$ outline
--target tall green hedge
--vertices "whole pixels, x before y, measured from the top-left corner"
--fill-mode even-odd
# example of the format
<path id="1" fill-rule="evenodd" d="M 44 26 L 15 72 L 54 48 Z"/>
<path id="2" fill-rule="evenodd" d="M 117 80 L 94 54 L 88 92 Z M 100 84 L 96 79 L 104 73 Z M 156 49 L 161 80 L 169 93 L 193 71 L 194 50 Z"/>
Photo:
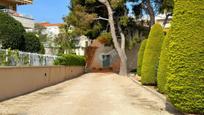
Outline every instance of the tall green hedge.
<path id="1" fill-rule="evenodd" d="M 204 114 L 204 0 L 175 0 L 175 6 L 173 20 L 172 24 L 170 37 L 168 54 L 170 58 L 169 59 L 169 67 L 168 65 L 169 70 L 167 80 L 167 86 L 168 96 L 173 105 L 184 112 Z"/>
<path id="2" fill-rule="evenodd" d="M 137 73 L 140 77 L 141 75 L 141 71 L 143 58 L 144 52 L 146 45 L 147 39 L 146 39 L 142 41 L 138 54 L 137 67 Z"/>
<path id="3" fill-rule="evenodd" d="M 164 37 L 163 30 L 160 24 L 155 24 L 152 28 L 150 32 L 150 34 L 148 38 L 143 58 L 142 68 L 141 77 L 142 84 L 149 85 L 156 85 L 157 77 L 156 79 L 157 74 L 157 70 L 158 66 L 160 53 L 162 44 L 162 41 Z"/>
<path id="4" fill-rule="evenodd" d="M 72 54 L 65 54 L 61 56 L 58 57 L 60 58 L 57 58 L 54 62 L 55 65 L 59 65 L 70 66 L 85 66 L 85 57 Z"/>
<path id="5" fill-rule="evenodd" d="M 167 69 L 168 65 L 167 67 L 168 63 L 168 57 L 169 59 L 168 55 L 168 51 L 169 39 L 168 35 L 170 34 L 170 31 L 169 31 L 163 42 L 161 52 L 159 63 L 157 77 L 157 86 L 159 90 L 161 93 L 165 93 L 165 89 L 166 83 L 167 80 L 166 80 L 168 68 Z"/>

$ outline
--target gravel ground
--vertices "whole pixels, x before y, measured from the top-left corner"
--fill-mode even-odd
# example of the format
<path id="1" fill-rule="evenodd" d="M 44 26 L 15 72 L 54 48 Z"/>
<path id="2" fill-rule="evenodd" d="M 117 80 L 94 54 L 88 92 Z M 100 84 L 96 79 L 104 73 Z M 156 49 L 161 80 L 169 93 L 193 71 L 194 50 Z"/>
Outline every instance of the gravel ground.
<path id="1" fill-rule="evenodd" d="M 112 73 L 90 73 L 82 76 L 78 78 L 67 81 L 51 87 L 45 88 L 41 90 L 25 95 L 5 101 L 0 103 L 0 115 L 168 115 L 173 114 L 171 115 L 179 114 L 173 109 L 175 108 L 167 107 L 166 106 L 165 102 L 158 97 L 154 95 L 150 92 L 146 90 L 126 77 L 122 77 Z"/>

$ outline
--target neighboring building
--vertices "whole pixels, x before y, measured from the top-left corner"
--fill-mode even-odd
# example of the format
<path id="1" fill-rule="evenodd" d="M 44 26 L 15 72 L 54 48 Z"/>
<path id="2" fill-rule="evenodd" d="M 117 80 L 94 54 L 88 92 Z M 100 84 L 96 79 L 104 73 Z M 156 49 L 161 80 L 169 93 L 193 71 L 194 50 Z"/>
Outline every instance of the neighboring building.
<path id="1" fill-rule="evenodd" d="M 163 27 L 163 24 L 166 18 L 166 15 L 162 14 L 160 14 L 155 17 L 156 23 L 158 23 L 162 25 Z M 170 28 L 170 21 L 172 20 L 172 16 L 171 15 L 168 19 L 166 24 L 164 28 L 166 29 Z"/>
<path id="2" fill-rule="evenodd" d="M 86 67 L 87 71 L 91 72 L 102 71 L 106 71 L 119 72 L 120 68 L 120 59 L 118 54 L 113 46 L 111 45 L 104 44 L 97 40 L 94 40 L 89 47 L 86 48 L 86 63 L 87 61 Z M 126 53 L 128 60 L 127 58 L 128 71 L 131 71 L 135 69 L 137 64 L 137 53 L 139 49 L 139 45 L 135 45 L 131 50 L 126 49 Z"/>
<path id="3" fill-rule="evenodd" d="M 1 0 L 0 3 L 0 10 L 6 13 L 7 13 L 20 22 L 21 22 L 24 27 L 25 27 L 26 31 L 33 31 L 34 27 L 34 20 L 31 16 L 27 16 L 17 13 L 17 5 L 21 5 L 32 4 L 32 0 Z"/>
<path id="4" fill-rule="evenodd" d="M 84 56 L 85 54 L 85 48 L 86 48 L 91 44 L 91 40 L 90 40 L 85 36 L 82 36 L 75 38 L 76 42 L 76 47 L 75 51 L 76 55 Z"/>
<path id="5" fill-rule="evenodd" d="M 51 24 L 47 22 L 42 22 L 44 23 L 36 23 L 38 24 L 46 28 L 42 31 L 42 34 L 46 34 L 48 37 L 53 39 L 57 38 L 60 32 L 60 27 L 64 25 L 62 23 L 52 24 Z"/>
<path id="6" fill-rule="evenodd" d="M 55 56 L 58 52 L 59 46 L 58 47 L 56 43 L 55 45 L 55 39 L 57 39 L 60 33 L 64 31 L 60 28 L 65 24 L 61 23 L 55 24 L 51 24 L 47 22 L 42 22 L 44 23 L 35 23 L 45 28 L 46 29 L 42 30 L 42 34 L 47 35 L 48 40 L 46 41 L 48 42 L 44 43 L 45 51 L 46 54 L 55 54 Z M 76 47 L 73 52 L 74 53 L 77 55 L 79 55 L 84 56 L 85 48 L 90 45 L 91 41 L 85 36 L 79 36 L 74 39 L 76 44 L 75 45 Z M 71 27 L 70 27 L 68 31 L 71 32 L 75 28 Z M 68 51 L 63 52 L 66 54 Z"/>
<path id="7" fill-rule="evenodd" d="M 56 24 L 51 24 L 47 22 L 42 22 L 44 23 L 35 23 L 45 28 L 46 29 L 42 30 L 42 34 L 47 35 L 48 40 L 46 41 L 48 42 L 44 43 L 45 50 L 45 54 L 49 54 L 51 55 L 55 54 L 55 56 L 58 52 L 58 46 L 54 43 L 56 42 L 54 42 L 56 38 L 57 38 L 60 33 L 60 27 L 64 24 L 60 23 Z"/>
<path id="8" fill-rule="evenodd" d="M 89 72 L 102 71 L 108 71 L 119 72 L 120 64 L 120 60 L 116 51 L 111 44 L 111 46 L 110 46 L 103 44 L 99 41 L 98 40 L 94 40 L 90 46 L 86 49 L 86 58 L 87 66 L 86 64 L 87 69 Z"/>

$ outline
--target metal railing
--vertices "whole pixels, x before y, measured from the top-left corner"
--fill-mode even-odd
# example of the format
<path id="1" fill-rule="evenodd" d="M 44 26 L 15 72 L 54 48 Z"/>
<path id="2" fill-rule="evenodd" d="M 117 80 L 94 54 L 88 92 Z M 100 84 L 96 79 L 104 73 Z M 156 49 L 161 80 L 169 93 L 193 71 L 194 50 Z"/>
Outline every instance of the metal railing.
<path id="1" fill-rule="evenodd" d="M 11 15 L 14 16 L 25 18 L 33 19 L 33 17 L 29 15 L 20 14 L 15 11 L 11 9 L 0 9 L 0 11 L 2 11 L 3 12 Z"/>
<path id="2" fill-rule="evenodd" d="M 0 49 L 0 66 L 52 66 L 54 64 L 54 60 L 58 57 L 57 56 L 51 55 L 45 55 L 34 53 L 23 52 L 19 51 L 6 49 L 7 50 L 3 49 Z"/>

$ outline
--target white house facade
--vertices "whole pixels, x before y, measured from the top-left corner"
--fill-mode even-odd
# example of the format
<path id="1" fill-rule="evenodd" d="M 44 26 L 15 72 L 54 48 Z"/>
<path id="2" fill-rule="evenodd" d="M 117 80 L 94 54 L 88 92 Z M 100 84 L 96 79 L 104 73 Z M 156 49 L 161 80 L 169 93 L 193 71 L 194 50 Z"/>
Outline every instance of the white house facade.
<path id="1" fill-rule="evenodd" d="M 55 40 L 58 36 L 60 33 L 60 26 L 64 25 L 60 23 L 61 24 L 51 24 L 47 22 L 43 22 L 45 23 L 36 23 L 39 25 L 44 27 L 46 29 L 42 30 L 42 34 L 47 35 L 48 40 L 46 41 L 48 42 L 44 43 L 45 50 L 45 54 L 54 55 L 52 54 L 57 54 L 58 47 L 57 46 L 54 41 L 55 41 Z"/>
<path id="2" fill-rule="evenodd" d="M 91 44 L 91 40 L 87 38 L 87 37 L 83 35 L 84 36 L 77 37 L 76 40 L 76 47 L 75 51 L 76 55 L 84 56 L 85 54 L 85 48 L 87 47 Z"/>

